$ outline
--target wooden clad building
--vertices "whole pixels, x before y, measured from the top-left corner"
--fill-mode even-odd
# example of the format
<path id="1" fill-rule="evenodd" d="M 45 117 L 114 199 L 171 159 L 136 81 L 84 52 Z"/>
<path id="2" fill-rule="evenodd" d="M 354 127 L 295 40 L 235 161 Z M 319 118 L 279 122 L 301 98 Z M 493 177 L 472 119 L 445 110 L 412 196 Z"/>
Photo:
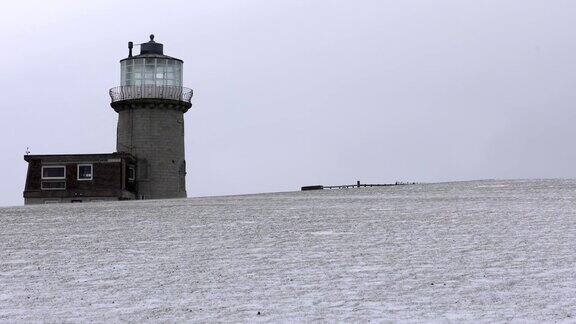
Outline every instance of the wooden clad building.
<path id="1" fill-rule="evenodd" d="M 28 170 L 24 194 L 25 204 L 37 204 L 71 202 L 81 202 L 137 199 L 136 176 L 136 158 L 130 154 L 121 152 L 120 153 L 98 154 L 50 155 L 27 155 L 23 157 L 28 163 Z"/>

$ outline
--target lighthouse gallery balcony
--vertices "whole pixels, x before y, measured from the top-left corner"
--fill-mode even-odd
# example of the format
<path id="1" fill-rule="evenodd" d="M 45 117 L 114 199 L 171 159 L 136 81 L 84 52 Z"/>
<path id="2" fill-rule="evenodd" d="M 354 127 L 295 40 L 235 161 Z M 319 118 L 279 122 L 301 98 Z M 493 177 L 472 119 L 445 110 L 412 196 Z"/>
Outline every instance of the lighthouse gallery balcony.
<path id="1" fill-rule="evenodd" d="M 109 92 L 112 102 L 112 103 L 120 101 L 143 99 L 163 99 L 181 101 L 190 103 L 193 95 L 193 90 L 189 88 L 178 86 L 169 86 L 165 85 L 161 86 L 153 85 L 125 85 L 111 88 Z"/>

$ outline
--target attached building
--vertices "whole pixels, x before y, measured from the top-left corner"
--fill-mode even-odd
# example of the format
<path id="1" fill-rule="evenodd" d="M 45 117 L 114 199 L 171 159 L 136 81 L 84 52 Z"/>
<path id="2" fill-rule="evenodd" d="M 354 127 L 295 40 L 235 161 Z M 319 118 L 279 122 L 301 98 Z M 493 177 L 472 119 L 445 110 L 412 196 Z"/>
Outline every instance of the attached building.
<path id="1" fill-rule="evenodd" d="M 109 154 L 43 155 L 27 155 L 23 157 L 28 163 L 28 170 L 24 194 L 25 204 L 34 204 L 103 201 L 135 199 L 137 195 L 135 178 L 136 174 L 136 158 L 129 153 L 111 153 Z"/>

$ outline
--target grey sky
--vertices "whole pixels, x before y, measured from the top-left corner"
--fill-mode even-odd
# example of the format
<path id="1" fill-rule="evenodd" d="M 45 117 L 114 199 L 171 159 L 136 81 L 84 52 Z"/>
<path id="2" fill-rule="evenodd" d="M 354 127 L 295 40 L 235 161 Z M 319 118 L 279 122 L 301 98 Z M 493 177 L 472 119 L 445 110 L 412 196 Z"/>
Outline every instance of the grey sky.
<path id="1" fill-rule="evenodd" d="M 184 59 L 184 85 L 195 89 L 194 106 L 185 116 L 189 196 L 294 190 L 305 184 L 349 184 L 357 179 L 368 182 L 420 181 L 424 182 L 492 178 L 572 178 L 576 176 L 576 150 L 572 144 L 576 138 L 576 91 L 576 2 L 568 0 L 466 1 L 459 0 L 381 1 L 269 1 L 197 1 L 13 1 L 0 6 L 2 40 L 0 86 L 2 97 L 0 125 L 1 153 L 0 205 L 20 205 L 27 166 L 22 157 L 28 145 L 34 154 L 114 152 L 117 114 L 109 107 L 108 89 L 119 84 L 119 60 L 127 55 L 127 41 L 144 42 L 151 32 L 165 47 L 165 54 Z"/>

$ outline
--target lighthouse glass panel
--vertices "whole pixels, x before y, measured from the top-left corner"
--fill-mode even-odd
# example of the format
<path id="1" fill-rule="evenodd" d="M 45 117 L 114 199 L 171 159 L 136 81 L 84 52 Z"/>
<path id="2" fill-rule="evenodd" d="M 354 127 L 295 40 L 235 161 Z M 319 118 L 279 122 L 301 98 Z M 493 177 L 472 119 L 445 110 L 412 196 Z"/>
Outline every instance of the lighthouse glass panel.
<path id="1" fill-rule="evenodd" d="M 121 62 L 121 85 L 126 86 L 154 85 L 159 86 L 182 86 L 182 79 L 183 67 L 182 62 L 177 60 L 160 58 L 139 58 L 137 59 L 129 59 Z"/>

